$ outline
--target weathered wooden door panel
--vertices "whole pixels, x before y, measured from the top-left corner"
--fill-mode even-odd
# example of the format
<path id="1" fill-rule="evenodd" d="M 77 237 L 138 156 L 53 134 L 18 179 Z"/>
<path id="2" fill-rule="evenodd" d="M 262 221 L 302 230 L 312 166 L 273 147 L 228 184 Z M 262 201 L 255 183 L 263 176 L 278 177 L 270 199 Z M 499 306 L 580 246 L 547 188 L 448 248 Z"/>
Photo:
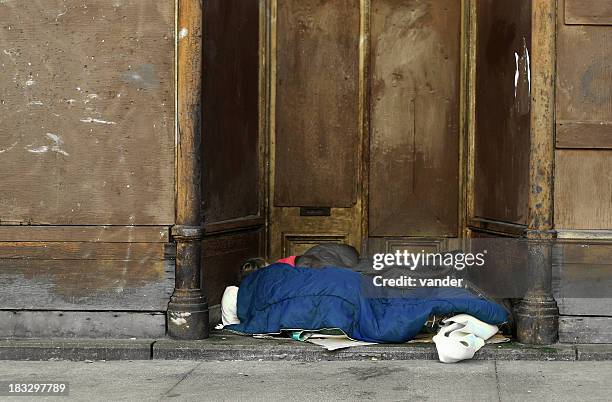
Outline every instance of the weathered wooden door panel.
<path id="1" fill-rule="evenodd" d="M 556 296 L 561 314 L 559 336 L 561 342 L 610 343 L 612 336 L 609 331 L 610 325 L 611 298 L 607 298 L 605 290 L 611 271 L 610 265 L 612 233 L 612 3 L 608 0 L 559 0 L 559 9 L 566 12 L 558 14 L 557 31 L 556 129 L 554 225 L 561 240 L 557 262 L 561 286 Z"/>
<path id="2" fill-rule="evenodd" d="M 478 0 L 476 4 L 477 27 L 476 54 L 475 132 L 473 142 L 473 185 L 471 189 L 473 202 L 470 208 L 470 224 L 475 225 L 481 220 L 523 225 L 527 222 L 530 132 L 530 90 L 531 0 Z"/>
<path id="3" fill-rule="evenodd" d="M 270 162 L 270 244 L 269 257 L 274 258 L 284 255 L 300 253 L 312 245 L 324 242 L 343 242 L 359 246 L 361 239 L 361 199 L 358 191 L 362 133 L 360 116 L 363 98 L 360 89 L 360 62 L 361 2 L 357 0 L 280 0 L 271 2 L 271 49 Z"/>
<path id="4" fill-rule="evenodd" d="M 276 206 L 298 207 L 302 206 L 351 207 L 355 204 L 357 196 L 359 129 L 359 30 L 360 12 L 358 0 L 280 0 L 278 4 L 276 47 L 276 54 L 275 167 L 275 183 L 274 202 Z"/>
<path id="5" fill-rule="evenodd" d="M 609 0 L 565 0 L 565 24 L 600 25 L 612 25 L 612 2 Z"/>
<path id="6" fill-rule="evenodd" d="M 261 207 L 261 165 L 258 104 L 259 98 L 259 0 L 207 0 L 204 4 L 205 17 L 204 38 L 203 130 L 202 134 L 203 148 L 203 210 L 206 223 L 220 222 L 248 216 L 259 216 Z"/>
<path id="7" fill-rule="evenodd" d="M 558 229 L 599 230 L 612 230 L 612 150 L 557 150 L 556 156 L 555 205 L 555 224 Z"/>
<path id="8" fill-rule="evenodd" d="M 53 225 L 168 225 L 174 223 L 174 74 L 174 6 L 172 1 L 135 0 L 112 2 L 101 0 L 85 2 L 71 0 L 40 2 L 0 2 L 0 17 L 3 27 L 0 31 L 2 99 L 0 103 L 0 153 L 2 160 L 0 184 L 0 222 L 14 224 Z"/>
<path id="9" fill-rule="evenodd" d="M 225 287 L 236 282 L 240 266 L 246 259 L 264 255 L 264 228 L 265 221 L 263 204 L 263 145 L 259 122 L 259 108 L 260 0 L 206 0 L 204 4 L 204 67 L 202 140 L 203 144 L 203 169 L 202 182 L 205 235 L 202 246 L 205 288 L 211 305 L 219 303 Z"/>
<path id="10" fill-rule="evenodd" d="M 557 229 L 612 230 L 612 35 L 612 19 L 607 26 L 575 25 L 596 23 L 603 24 L 603 15 L 611 16 L 612 8 L 609 2 L 579 2 L 564 0 L 566 16 L 560 15 L 558 23 L 558 41 L 557 117 L 555 196 L 555 225 Z M 594 12 L 599 7 L 608 9 L 608 14 L 602 13 L 597 17 Z"/>
<path id="11" fill-rule="evenodd" d="M 557 112 L 557 148 L 590 148 L 595 149 L 612 148 L 612 26 L 565 25 L 560 17 L 559 24 L 558 49 Z"/>
<path id="12" fill-rule="evenodd" d="M 459 105 L 461 29 L 461 2 L 454 0 L 421 0 L 417 1 L 373 0 L 371 12 L 372 64 L 371 91 L 371 122 L 369 216 L 369 236 L 456 236 L 458 231 Z"/>

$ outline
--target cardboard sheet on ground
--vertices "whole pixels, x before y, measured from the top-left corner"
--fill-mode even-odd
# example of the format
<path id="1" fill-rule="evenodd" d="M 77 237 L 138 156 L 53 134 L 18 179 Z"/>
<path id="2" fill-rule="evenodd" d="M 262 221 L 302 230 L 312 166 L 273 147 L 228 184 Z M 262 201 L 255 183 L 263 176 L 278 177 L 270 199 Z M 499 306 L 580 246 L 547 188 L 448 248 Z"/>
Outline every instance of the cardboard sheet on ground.
<path id="1" fill-rule="evenodd" d="M 364 346 L 373 345 L 377 343 L 374 343 L 354 340 L 345 335 L 331 335 L 316 333 L 309 333 L 304 341 L 320 346 L 330 351 L 351 347 L 358 346 Z"/>
<path id="2" fill-rule="evenodd" d="M 280 334 L 259 334 L 253 335 L 254 338 L 261 339 L 288 340 L 292 340 L 311 343 L 322 347 L 329 351 L 337 350 L 351 347 L 375 345 L 375 343 L 353 340 L 340 331 L 330 330 L 320 332 L 298 331 L 289 332 L 290 337 L 283 336 Z M 433 343 L 433 334 L 422 333 L 406 343 L 411 344 L 417 343 L 424 344 Z M 511 340 L 499 332 L 487 341 L 486 344 L 497 344 L 509 342 Z"/>
<path id="3" fill-rule="evenodd" d="M 433 343 L 433 339 L 434 334 L 419 334 L 414 338 L 406 343 Z M 489 339 L 484 343 L 489 344 L 496 344 L 505 343 L 511 340 L 505 336 L 500 332 Z"/>
<path id="4" fill-rule="evenodd" d="M 365 346 L 377 344 L 375 343 L 366 342 L 353 340 L 345 335 L 331 335 L 313 334 L 313 336 L 307 338 L 305 341 L 311 343 L 321 346 L 330 351 L 346 348 L 357 346 Z M 433 334 L 423 334 L 424 336 L 415 338 L 407 343 L 433 343 Z M 496 334 L 485 343 L 490 344 L 495 344 L 508 342 L 511 340 L 501 334 Z"/>
<path id="5" fill-rule="evenodd" d="M 320 346 L 330 351 L 357 346 L 363 346 L 374 345 L 375 343 L 354 340 L 350 338 L 340 330 L 330 329 L 327 329 L 316 332 L 306 331 L 302 330 L 286 331 L 285 335 L 289 334 L 289 337 L 278 334 L 257 334 L 253 335 L 254 338 L 261 339 L 288 340 L 307 342 Z"/>

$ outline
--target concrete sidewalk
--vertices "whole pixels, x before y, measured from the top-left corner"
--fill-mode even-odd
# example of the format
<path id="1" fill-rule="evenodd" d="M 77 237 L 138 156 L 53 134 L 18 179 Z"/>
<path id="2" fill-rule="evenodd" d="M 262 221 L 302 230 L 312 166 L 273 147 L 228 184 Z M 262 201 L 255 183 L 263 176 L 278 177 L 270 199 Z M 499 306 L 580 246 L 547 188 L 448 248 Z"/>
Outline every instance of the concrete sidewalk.
<path id="1" fill-rule="evenodd" d="M 325 361 L 312 363 L 279 361 L 275 362 L 250 362 L 238 361 L 216 362 L 170 361 L 58 362 L 0 362 L 0 381 L 69 381 L 69 398 L 53 397 L 38 397 L 34 400 L 186 400 L 218 401 L 223 400 L 298 400 L 308 401 L 329 400 L 345 400 L 474 401 L 609 401 L 612 394 L 612 362 L 470 361 L 450 365 L 429 361 Z M 23 401 L 23 397 L 0 399 Z"/>

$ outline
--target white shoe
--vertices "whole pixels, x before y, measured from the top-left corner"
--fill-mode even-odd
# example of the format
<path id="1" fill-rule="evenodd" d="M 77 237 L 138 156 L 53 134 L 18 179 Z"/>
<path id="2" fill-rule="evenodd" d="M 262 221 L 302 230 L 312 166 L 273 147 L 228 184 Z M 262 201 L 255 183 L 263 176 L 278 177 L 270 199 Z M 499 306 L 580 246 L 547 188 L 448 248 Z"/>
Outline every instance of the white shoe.
<path id="1" fill-rule="evenodd" d="M 455 363 L 462 360 L 471 359 L 478 350 L 485 344 L 484 340 L 470 333 L 461 332 L 462 324 L 454 323 L 453 324 L 443 327 L 437 335 L 433 337 L 438 352 L 439 360 L 444 363 Z"/>
<path id="2" fill-rule="evenodd" d="M 437 335 L 433 337 L 438 353 L 440 361 L 444 363 L 455 363 L 459 361 L 473 358 L 474 354 L 485 344 L 485 340 L 490 338 L 498 332 L 498 327 L 483 322 L 471 316 L 465 314 L 461 314 L 445 320 L 442 322 L 446 325 L 442 327 Z"/>
<path id="3" fill-rule="evenodd" d="M 443 323 L 447 324 L 456 323 L 463 324 L 462 332 L 471 333 L 482 339 L 486 341 L 487 340 L 496 334 L 500 330 L 497 326 L 486 323 L 472 316 L 465 314 L 460 314 L 444 320 L 443 319 Z"/>

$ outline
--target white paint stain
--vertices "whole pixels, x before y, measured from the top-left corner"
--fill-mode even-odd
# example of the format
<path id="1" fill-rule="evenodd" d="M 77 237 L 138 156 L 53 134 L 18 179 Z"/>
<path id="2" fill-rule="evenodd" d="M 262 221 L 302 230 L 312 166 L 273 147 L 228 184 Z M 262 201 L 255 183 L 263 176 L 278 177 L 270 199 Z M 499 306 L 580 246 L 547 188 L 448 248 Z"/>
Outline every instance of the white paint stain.
<path id="1" fill-rule="evenodd" d="M 29 78 L 31 79 L 28 79 L 25 83 L 26 86 L 31 86 L 35 84 L 36 83 L 33 79 Z"/>
<path id="2" fill-rule="evenodd" d="M 0 149 L 0 154 L 4 153 L 13 149 L 18 143 L 19 142 L 14 142 L 16 143 L 10 144 L 12 145 L 5 149 Z"/>
<path id="3" fill-rule="evenodd" d="M 92 99 L 97 99 L 100 97 L 96 94 L 89 94 L 88 93 L 87 98 Z"/>
<path id="4" fill-rule="evenodd" d="M 184 325 L 187 323 L 186 318 L 191 316 L 191 313 L 187 312 L 182 313 L 180 312 L 170 312 L 170 320 L 176 325 Z"/>
<path id="5" fill-rule="evenodd" d="M 66 103 L 71 104 L 72 104 L 76 102 L 76 100 L 74 99 L 68 99 L 63 101 Z"/>
<path id="6" fill-rule="evenodd" d="M 171 318 L 171 320 L 174 324 L 180 326 L 180 325 L 184 325 L 188 322 L 183 318 Z"/>
<path id="7" fill-rule="evenodd" d="M 518 83 L 520 74 L 519 67 L 519 56 L 517 52 L 514 52 L 515 58 L 516 68 L 515 72 L 514 85 L 514 95 L 516 99 L 517 95 Z"/>
<path id="8" fill-rule="evenodd" d="M 524 57 L 525 64 L 524 69 L 528 85 L 528 90 L 530 96 L 531 94 L 531 76 L 530 55 L 528 47 L 526 41 L 525 37 L 523 37 L 523 48 L 525 56 Z M 515 58 L 515 66 L 516 68 L 514 80 L 515 92 L 515 98 L 517 97 L 518 83 L 520 76 L 520 68 L 521 70 L 520 62 L 521 58 L 518 53 L 519 52 L 514 52 Z"/>
<path id="9" fill-rule="evenodd" d="M 8 56 L 13 62 L 16 62 L 15 58 L 16 56 L 20 56 L 20 51 L 17 49 L 3 49 L 2 51 L 4 55 Z"/>
<path id="10" fill-rule="evenodd" d="M 59 136 L 55 134 L 51 133 L 46 133 L 46 136 L 57 144 L 63 143 L 62 142 Z"/>
<path id="11" fill-rule="evenodd" d="M 35 100 L 31 101 L 27 104 L 32 106 L 35 105 L 43 105 L 45 104 L 41 101 Z"/>
<path id="12" fill-rule="evenodd" d="M 118 123 L 111 121 L 107 121 L 99 119 L 89 117 L 87 118 L 80 119 L 81 122 L 86 123 L 102 124 L 111 125 L 115 125 Z"/>
<path id="13" fill-rule="evenodd" d="M 28 152 L 39 154 L 48 152 L 49 149 L 48 146 L 40 146 L 42 147 L 32 148 L 27 148 Z"/>
<path id="14" fill-rule="evenodd" d="M 182 39 L 188 36 L 189 32 L 187 28 L 186 27 L 182 27 L 184 28 L 180 29 L 178 37 L 180 38 L 178 39 Z"/>
<path id="15" fill-rule="evenodd" d="M 63 143 L 59 135 L 52 133 L 46 133 L 46 137 L 54 143 L 51 147 L 46 145 L 37 147 L 34 148 L 30 145 L 26 148 L 28 152 L 37 154 L 41 154 L 49 152 L 49 151 L 58 153 L 65 156 L 70 156 L 67 152 L 62 149 Z"/>
<path id="16" fill-rule="evenodd" d="M 51 151 L 56 152 L 65 156 L 70 156 L 67 152 L 62 149 L 63 143 L 59 135 L 52 133 L 48 132 L 49 133 L 46 133 L 47 138 L 48 138 L 55 143 L 54 144 L 51 148 Z"/>
<path id="17" fill-rule="evenodd" d="M 61 12 L 56 15 L 55 19 L 56 21 L 61 17 L 65 15 L 68 11 L 68 7 L 64 7 L 64 11 Z"/>

